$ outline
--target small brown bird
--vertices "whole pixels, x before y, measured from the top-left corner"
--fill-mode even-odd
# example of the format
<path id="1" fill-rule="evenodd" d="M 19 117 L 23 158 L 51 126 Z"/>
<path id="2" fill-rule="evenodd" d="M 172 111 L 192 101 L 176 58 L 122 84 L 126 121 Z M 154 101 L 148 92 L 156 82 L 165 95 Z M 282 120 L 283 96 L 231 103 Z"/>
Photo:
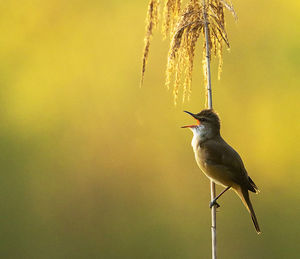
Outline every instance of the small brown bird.
<path id="1" fill-rule="evenodd" d="M 240 198 L 250 214 L 256 230 L 258 234 L 261 233 L 253 207 L 250 200 L 248 190 L 255 193 L 258 193 L 258 188 L 249 176 L 239 155 L 233 148 L 224 141 L 220 134 L 220 121 L 218 116 L 212 109 L 206 109 L 197 114 L 184 111 L 194 117 L 197 121 L 197 125 L 184 126 L 181 128 L 190 128 L 193 132 L 192 146 L 195 154 L 195 158 L 198 165 L 205 175 L 217 184 L 223 185 L 226 189 L 217 196 L 214 200 L 210 202 L 210 207 L 215 205 L 219 208 L 219 204 L 216 202 L 219 197 L 231 188 L 235 191 Z"/>

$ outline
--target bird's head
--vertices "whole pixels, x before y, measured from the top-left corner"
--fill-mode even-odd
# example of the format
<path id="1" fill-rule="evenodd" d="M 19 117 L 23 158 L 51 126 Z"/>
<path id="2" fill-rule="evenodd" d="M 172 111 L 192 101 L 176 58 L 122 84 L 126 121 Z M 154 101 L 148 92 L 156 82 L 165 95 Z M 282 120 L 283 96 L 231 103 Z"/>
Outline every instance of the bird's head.
<path id="1" fill-rule="evenodd" d="M 218 134 L 220 131 L 220 121 L 218 115 L 211 109 L 206 109 L 196 114 L 187 111 L 183 111 L 191 115 L 195 120 L 196 118 L 197 124 L 195 125 L 190 125 L 184 126 L 181 128 L 190 128 L 193 132 L 198 131 L 204 131 L 213 135 Z"/>

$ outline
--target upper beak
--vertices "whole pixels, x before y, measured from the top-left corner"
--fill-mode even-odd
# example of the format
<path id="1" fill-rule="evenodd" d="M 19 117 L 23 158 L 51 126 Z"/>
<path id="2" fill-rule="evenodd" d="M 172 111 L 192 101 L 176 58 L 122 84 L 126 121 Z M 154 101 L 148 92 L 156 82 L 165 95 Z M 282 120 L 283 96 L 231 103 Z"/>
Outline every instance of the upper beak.
<path id="1" fill-rule="evenodd" d="M 188 111 L 183 111 L 186 113 L 194 117 L 195 119 L 195 114 L 192 113 Z"/>
<path id="2" fill-rule="evenodd" d="M 196 117 L 196 115 L 190 112 L 186 111 L 183 111 L 186 113 L 190 115 L 197 120 L 198 125 L 199 125 L 199 121 Z M 198 126 L 196 125 L 189 125 L 185 126 L 180 127 L 182 128 L 192 128 Z"/>

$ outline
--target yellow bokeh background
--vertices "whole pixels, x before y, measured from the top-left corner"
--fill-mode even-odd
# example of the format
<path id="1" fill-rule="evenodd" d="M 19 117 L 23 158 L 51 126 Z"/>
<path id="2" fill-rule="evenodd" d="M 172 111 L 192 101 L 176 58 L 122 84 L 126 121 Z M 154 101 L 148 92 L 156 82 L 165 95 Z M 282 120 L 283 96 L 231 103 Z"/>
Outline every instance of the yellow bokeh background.
<path id="1" fill-rule="evenodd" d="M 162 40 L 158 29 L 154 34 L 143 87 L 139 88 L 145 20 L 148 1 L 38 0 L 7 0 L 0 3 L 0 86 L 1 216 L 0 227 L 1 239 L 0 258 L 179 258 L 210 258 L 210 238 L 209 182 L 196 165 L 190 144 L 192 133 L 179 127 L 193 121 L 183 111 L 199 112 L 205 105 L 205 95 L 202 77 L 201 52 L 199 47 L 195 57 L 191 101 L 174 107 L 172 93 L 165 88 L 164 81 L 168 47 L 168 42 Z M 231 51 L 224 52 L 224 66 L 221 81 L 216 80 L 216 64 L 213 62 L 213 103 L 222 120 L 222 135 L 242 156 L 249 174 L 261 190 L 260 194 L 251 196 L 263 234 L 257 237 L 248 213 L 235 194 L 231 192 L 222 197 L 218 214 L 218 253 L 220 258 L 298 258 L 300 251 L 298 244 L 299 232 L 299 135 L 300 30 L 299 1 L 253 1 L 233 1 L 239 18 L 238 23 L 227 13 L 227 22 Z"/>

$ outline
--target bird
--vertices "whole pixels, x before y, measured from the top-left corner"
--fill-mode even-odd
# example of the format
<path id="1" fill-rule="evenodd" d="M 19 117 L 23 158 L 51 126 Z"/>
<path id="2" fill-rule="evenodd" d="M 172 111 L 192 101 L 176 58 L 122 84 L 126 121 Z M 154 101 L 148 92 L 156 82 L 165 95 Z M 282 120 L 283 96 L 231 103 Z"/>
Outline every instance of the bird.
<path id="1" fill-rule="evenodd" d="M 208 178 L 217 184 L 226 187 L 223 191 L 210 202 L 210 209 L 214 206 L 219 207 L 221 206 L 216 202 L 227 190 L 231 189 L 235 191 L 250 214 L 256 231 L 259 235 L 261 232 L 249 195 L 249 191 L 255 193 L 259 192 L 258 188 L 251 178 L 249 177 L 242 160 L 240 156 L 230 145 L 225 142 L 220 133 L 220 119 L 216 112 L 212 109 L 205 109 L 196 114 L 186 111 L 184 111 L 198 121 L 196 125 L 183 126 L 182 128 L 189 128 L 193 133 L 193 138 L 191 144 L 195 155 L 195 159 L 199 167 Z"/>

